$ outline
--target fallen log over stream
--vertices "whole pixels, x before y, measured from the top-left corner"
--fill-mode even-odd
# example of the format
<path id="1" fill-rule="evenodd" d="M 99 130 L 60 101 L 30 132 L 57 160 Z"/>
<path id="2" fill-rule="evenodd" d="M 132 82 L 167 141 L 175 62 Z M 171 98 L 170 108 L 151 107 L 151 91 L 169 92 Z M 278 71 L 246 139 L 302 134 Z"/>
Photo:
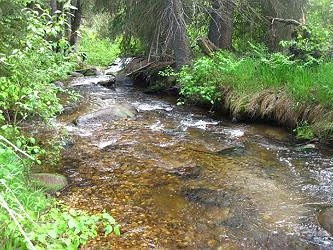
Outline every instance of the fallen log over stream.
<path id="1" fill-rule="evenodd" d="M 154 81 L 160 78 L 159 72 L 162 71 L 168 67 L 174 67 L 175 63 L 176 62 L 172 59 L 168 58 L 151 61 L 145 58 L 140 57 L 134 59 L 128 64 L 124 70 L 124 74 L 128 77 L 129 77 L 135 80 L 142 80 L 148 83 L 152 81 Z"/>

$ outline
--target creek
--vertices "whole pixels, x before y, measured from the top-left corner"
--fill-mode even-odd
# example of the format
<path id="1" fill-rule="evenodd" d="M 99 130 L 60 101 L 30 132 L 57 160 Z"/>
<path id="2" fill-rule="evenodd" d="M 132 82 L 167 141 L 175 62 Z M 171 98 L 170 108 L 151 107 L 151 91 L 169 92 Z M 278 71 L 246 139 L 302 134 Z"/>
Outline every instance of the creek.
<path id="1" fill-rule="evenodd" d="M 264 125 L 235 124 L 222 117 L 214 117 L 205 110 L 195 107 L 180 107 L 176 105 L 176 98 L 156 96 L 145 94 L 128 79 L 119 80 L 111 89 L 95 84 L 100 76 L 76 78 L 69 84 L 85 97 L 76 107 L 69 108 L 57 121 L 57 126 L 69 131 L 69 142 L 56 170 L 69 178 L 70 187 L 59 197 L 72 206 L 94 213 L 106 210 L 114 216 L 121 226 L 122 237 L 100 235 L 86 246 L 98 249 L 111 247 L 117 249 L 174 249 L 178 248 L 199 249 L 333 249 L 333 238 L 318 225 L 317 213 L 333 204 L 333 152 L 329 149 L 315 149 L 308 152 L 299 151 L 292 136 L 281 128 Z M 100 113 L 96 120 L 93 115 L 81 122 L 74 122 L 96 111 L 110 109 L 121 103 L 135 107 L 139 112 L 129 119 L 116 118 L 107 113 Z"/>

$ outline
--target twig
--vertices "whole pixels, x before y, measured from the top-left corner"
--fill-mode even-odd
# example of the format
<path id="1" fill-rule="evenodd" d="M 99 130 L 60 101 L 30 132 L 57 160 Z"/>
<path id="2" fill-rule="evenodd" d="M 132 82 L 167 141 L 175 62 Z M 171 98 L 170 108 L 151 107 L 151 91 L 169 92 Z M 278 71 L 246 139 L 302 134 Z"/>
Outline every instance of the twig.
<path id="1" fill-rule="evenodd" d="M 9 145 L 16 151 L 20 153 L 26 157 L 33 161 L 35 161 L 35 159 L 31 156 L 22 150 L 20 149 L 12 143 L 6 139 L 6 138 L 1 135 L 0 136 L 0 140 L 1 140 L 5 142 Z"/>

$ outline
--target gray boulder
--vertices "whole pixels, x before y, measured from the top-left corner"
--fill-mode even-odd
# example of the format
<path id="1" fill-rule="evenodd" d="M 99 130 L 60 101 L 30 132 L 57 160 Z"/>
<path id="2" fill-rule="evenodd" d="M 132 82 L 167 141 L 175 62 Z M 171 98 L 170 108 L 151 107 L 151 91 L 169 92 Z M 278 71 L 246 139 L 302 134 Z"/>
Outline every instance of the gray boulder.
<path id="1" fill-rule="evenodd" d="M 133 119 L 137 117 L 138 111 L 133 106 L 129 104 L 124 103 L 122 104 L 115 104 L 105 109 L 100 110 L 80 117 L 74 121 L 74 124 L 78 125 L 82 125 L 97 122 L 104 122 L 111 121 L 123 118 L 124 119 Z"/>
<path id="2" fill-rule="evenodd" d="M 65 176 L 59 174 L 43 173 L 37 173 L 31 175 L 31 179 L 36 182 L 37 185 L 45 189 L 46 191 L 51 192 L 56 192 L 64 188 L 68 185 L 68 182 Z"/>
<path id="3" fill-rule="evenodd" d="M 99 80 L 97 84 L 98 84 L 104 87 L 108 88 L 112 87 L 110 88 L 113 88 L 116 80 L 115 77 L 110 76 L 109 78 L 101 79 L 100 82 Z"/>
<path id="4" fill-rule="evenodd" d="M 78 73 L 80 73 L 85 76 L 97 76 L 102 75 L 102 74 L 101 70 L 96 67 L 90 67 L 92 68 L 88 68 L 75 71 Z"/>
<path id="5" fill-rule="evenodd" d="M 329 208 L 325 210 L 318 215 L 318 221 L 321 227 L 324 229 L 333 236 L 333 208 Z"/>
<path id="6" fill-rule="evenodd" d="M 84 75 L 82 73 L 76 72 L 72 72 L 71 75 L 73 77 L 83 77 Z"/>
<path id="7" fill-rule="evenodd" d="M 54 82 L 54 84 L 57 88 L 62 89 L 66 88 L 65 87 L 64 83 L 61 82 L 61 81 L 58 81 Z"/>

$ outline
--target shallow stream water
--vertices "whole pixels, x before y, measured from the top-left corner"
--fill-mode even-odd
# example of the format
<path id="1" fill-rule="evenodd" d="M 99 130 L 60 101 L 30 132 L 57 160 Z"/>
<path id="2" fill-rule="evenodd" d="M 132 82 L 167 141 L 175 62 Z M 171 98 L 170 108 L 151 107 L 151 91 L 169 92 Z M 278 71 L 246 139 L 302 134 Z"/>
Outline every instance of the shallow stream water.
<path id="1" fill-rule="evenodd" d="M 213 117 L 206 111 L 199 108 L 177 107 L 175 98 L 155 96 L 145 94 L 128 80 L 123 80 L 116 83 L 113 90 L 94 84 L 94 77 L 75 79 L 71 84 L 84 96 L 84 100 L 78 107 L 70 109 L 57 120 L 58 126 L 66 128 L 70 136 L 65 152 L 58 168 L 70 180 L 70 188 L 60 197 L 74 207 L 94 212 L 108 211 L 115 217 L 121 226 L 122 234 L 119 238 L 101 235 L 86 246 L 95 249 L 184 249 L 333 249 L 333 240 L 328 233 L 319 227 L 316 216 L 321 209 L 333 205 L 333 153 L 328 150 L 316 150 L 306 153 L 299 152 L 291 135 L 279 128 L 262 125 L 233 124 L 227 119 Z M 139 111 L 136 119 L 100 119 L 86 124 L 74 125 L 73 121 L 79 117 L 110 106 L 117 102 L 129 103 Z"/>

